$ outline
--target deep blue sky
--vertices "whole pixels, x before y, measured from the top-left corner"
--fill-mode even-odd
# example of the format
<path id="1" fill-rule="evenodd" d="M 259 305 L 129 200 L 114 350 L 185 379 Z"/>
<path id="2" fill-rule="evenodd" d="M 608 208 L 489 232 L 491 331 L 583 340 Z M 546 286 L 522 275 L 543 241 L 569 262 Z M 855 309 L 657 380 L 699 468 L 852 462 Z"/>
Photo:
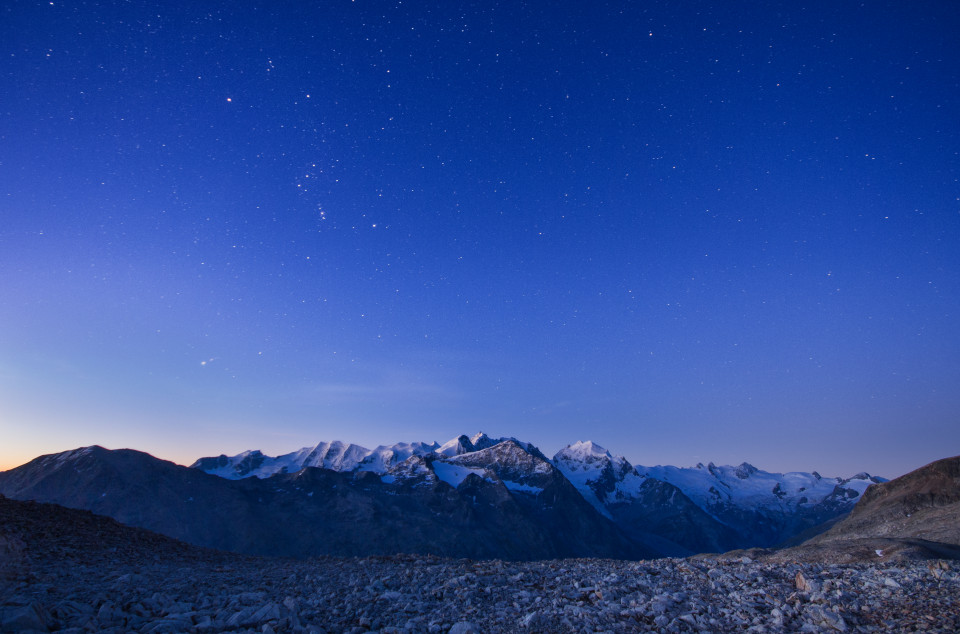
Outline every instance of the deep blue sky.
<path id="1" fill-rule="evenodd" d="M 440 440 L 477 431 L 521 437 L 552 453 L 572 441 L 589 438 L 640 464 L 751 463 L 768 470 L 850 475 L 862 469 L 892 477 L 960 450 L 960 12 L 953 2 L 374 2 L 15 2 L 0 8 L 0 444 L 0 468 L 80 445 L 130 446 L 185 464 L 202 455 L 256 448 L 275 454 L 334 438 L 364 444 Z"/>

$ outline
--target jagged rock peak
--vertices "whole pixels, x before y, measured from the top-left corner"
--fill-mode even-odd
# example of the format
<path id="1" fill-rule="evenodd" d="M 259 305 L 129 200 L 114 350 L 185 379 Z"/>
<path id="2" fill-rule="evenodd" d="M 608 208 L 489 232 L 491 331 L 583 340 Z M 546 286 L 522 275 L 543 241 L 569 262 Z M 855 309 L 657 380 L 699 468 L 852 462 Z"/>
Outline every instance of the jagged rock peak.
<path id="1" fill-rule="evenodd" d="M 493 439 L 483 432 L 481 431 L 469 439 L 475 451 L 476 450 L 481 450 L 495 445 L 504 440 L 503 438 L 499 439 Z"/>
<path id="2" fill-rule="evenodd" d="M 450 462 L 465 464 L 507 465 L 514 466 L 521 464 L 530 466 L 538 472 L 550 471 L 552 465 L 539 450 L 531 445 L 512 439 L 505 439 L 484 449 L 449 458 Z"/>
<path id="3" fill-rule="evenodd" d="M 437 454 L 448 457 L 479 451 L 496 445 L 506 439 L 492 439 L 485 433 L 481 431 L 472 436 L 461 435 L 443 444 L 436 451 Z"/>
<path id="4" fill-rule="evenodd" d="M 416 482 L 435 483 L 438 479 L 428 460 L 424 456 L 416 455 L 411 455 L 410 457 L 392 466 L 388 472 L 382 478 L 384 482 L 389 483 L 394 482 L 399 479 L 407 480 L 409 482 Z"/>
<path id="5" fill-rule="evenodd" d="M 758 469 L 752 465 L 746 462 L 742 462 L 739 466 L 736 467 L 735 474 L 738 478 L 742 479 L 746 479 L 758 471 Z"/>
<path id="6" fill-rule="evenodd" d="M 498 442 L 490 445 L 483 449 L 476 450 L 475 453 L 482 453 L 493 456 L 514 455 L 532 455 L 528 449 L 524 444 L 513 439 L 503 439 Z"/>
<path id="7" fill-rule="evenodd" d="M 450 457 L 470 453 L 476 450 L 474 444 L 469 437 L 465 435 L 462 435 L 449 441 L 440 446 L 436 453 L 443 456 Z"/>

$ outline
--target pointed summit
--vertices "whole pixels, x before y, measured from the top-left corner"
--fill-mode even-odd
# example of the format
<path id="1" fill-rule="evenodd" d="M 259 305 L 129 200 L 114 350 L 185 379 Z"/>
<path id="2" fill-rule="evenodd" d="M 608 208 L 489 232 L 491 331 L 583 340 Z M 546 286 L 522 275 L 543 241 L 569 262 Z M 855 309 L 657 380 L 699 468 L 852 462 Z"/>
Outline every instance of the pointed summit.
<path id="1" fill-rule="evenodd" d="M 435 452 L 442 456 L 451 457 L 473 452 L 476 448 L 470 438 L 465 435 L 460 436 L 445 443 Z"/>
<path id="2" fill-rule="evenodd" d="M 594 461 L 598 459 L 612 459 L 612 455 L 606 449 L 592 441 L 578 441 L 568 446 L 556 454 L 562 456 L 568 459 L 573 458 L 589 461 Z"/>
<path id="3" fill-rule="evenodd" d="M 553 458 L 553 463 L 590 503 L 604 515 L 609 516 L 609 512 L 605 507 L 605 503 L 614 499 L 624 486 L 625 479 L 633 477 L 627 488 L 632 489 L 639 485 L 632 465 L 621 456 L 614 456 L 603 447 L 591 441 L 578 441 L 559 451 Z"/>
<path id="4" fill-rule="evenodd" d="M 481 431 L 474 435 L 470 440 L 474 450 L 479 451 L 493 446 L 504 440 L 503 438 L 499 439 L 491 439 L 488 435 Z"/>

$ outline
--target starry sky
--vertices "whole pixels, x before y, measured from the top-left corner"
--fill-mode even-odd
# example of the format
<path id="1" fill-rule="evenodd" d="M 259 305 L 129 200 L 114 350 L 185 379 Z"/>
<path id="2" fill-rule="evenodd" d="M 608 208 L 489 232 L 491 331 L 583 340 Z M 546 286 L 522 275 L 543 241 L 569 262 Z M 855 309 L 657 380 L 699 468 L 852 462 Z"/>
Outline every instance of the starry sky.
<path id="1" fill-rule="evenodd" d="M 198 457 L 258 448 L 273 455 L 334 438 L 371 447 L 402 441 L 439 441 L 479 431 L 531 441 L 549 455 L 575 440 L 592 440 L 640 465 L 749 462 L 768 471 L 813 470 L 846 477 L 862 470 L 891 478 L 960 450 L 960 10 L 950 1 L 431 2 L 363 0 L 240 2 L 13 0 L 0 9 L 0 470 L 48 453 L 91 444 L 135 448 L 187 465 Z"/>

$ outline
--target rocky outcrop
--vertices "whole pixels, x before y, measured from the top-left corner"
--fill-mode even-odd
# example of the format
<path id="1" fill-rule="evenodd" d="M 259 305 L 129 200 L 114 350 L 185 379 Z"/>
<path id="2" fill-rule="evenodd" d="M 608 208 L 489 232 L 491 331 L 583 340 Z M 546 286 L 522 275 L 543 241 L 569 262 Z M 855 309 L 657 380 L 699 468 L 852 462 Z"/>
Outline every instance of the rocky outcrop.
<path id="1" fill-rule="evenodd" d="M 960 456 L 934 462 L 894 480 L 871 487 L 865 493 L 847 518 L 838 524 L 822 537 L 821 541 L 840 538 L 863 537 L 884 537 L 913 538 L 960 545 Z"/>

